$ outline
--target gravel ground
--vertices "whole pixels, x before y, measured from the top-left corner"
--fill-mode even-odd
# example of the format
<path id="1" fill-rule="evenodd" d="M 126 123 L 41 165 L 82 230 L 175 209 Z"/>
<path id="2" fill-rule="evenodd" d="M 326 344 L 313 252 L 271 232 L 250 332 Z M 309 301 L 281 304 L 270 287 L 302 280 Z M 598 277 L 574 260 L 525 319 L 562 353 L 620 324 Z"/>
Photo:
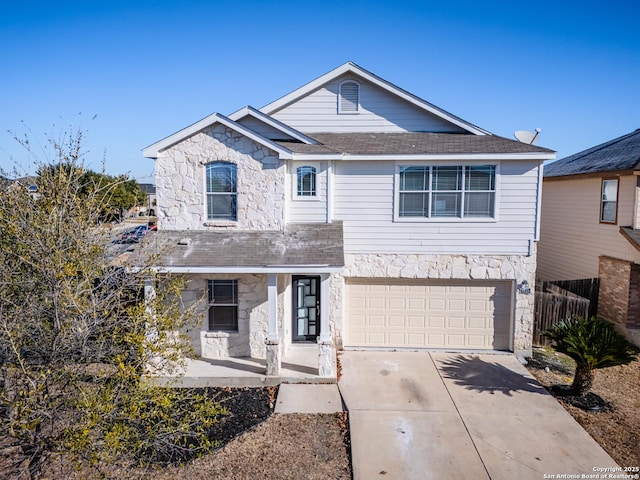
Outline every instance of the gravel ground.
<path id="1" fill-rule="evenodd" d="M 640 467 L 640 358 L 629 364 L 596 370 L 592 392 L 601 397 L 607 404 L 606 410 L 599 412 L 585 411 L 566 402 L 561 397 L 555 396 L 563 406 L 621 467 Z M 540 383 L 549 389 L 553 395 L 553 385 L 571 385 L 575 368 L 573 360 L 562 354 L 557 353 L 550 348 L 535 348 L 533 358 L 527 367 Z"/>

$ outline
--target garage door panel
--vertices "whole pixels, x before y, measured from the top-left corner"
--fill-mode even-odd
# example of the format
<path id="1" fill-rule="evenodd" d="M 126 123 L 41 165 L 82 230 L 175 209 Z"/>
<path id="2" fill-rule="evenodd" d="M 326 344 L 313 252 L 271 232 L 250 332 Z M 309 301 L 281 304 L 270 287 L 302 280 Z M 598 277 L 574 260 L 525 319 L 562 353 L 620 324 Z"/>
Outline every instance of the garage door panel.
<path id="1" fill-rule="evenodd" d="M 468 320 L 468 328 L 471 329 L 490 329 L 492 328 L 491 324 L 490 319 L 484 318 L 476 318 L 470 317 Z"/>
<path id="2" fill-rule="evenodd" d="M 365 279 L 346 279 L 347 315 L 345 326 L 345 346 L 354 346 L 499 349 L 509 349 L 511 298 L 511 282 Z"/>
<path id="3" fill-rule="evenodd" d="M 486 337 L 484 336 L 468 335 L 466 339 L 466 343 L 470 346 L 472 347 L 483 348 L 487 347 L 486 341 Z"/>
<path id="4" fill-rule="evenodd" d="M 454 329 L 463 329 L 465 326 L 465 317 L 461 317 L 449 316 L 446 323 L 447 328 Z"/>
<path id="5" fill-rule="evenodd" d="M 349 322 L 352 327 L 366 327 L 367 326 L 366 317 L 365 315 L 352 314 L 349 319 Z M 355 328 L 352 330 L 355 331 L 360 331 Z"/>
<path id="6" fill-rule="evenodd" d="M 425 326 L 427 319 L 423 316 L 418 317 L 414 316 L 409 316 L 411 317 L 408 317 L 407 327 L 410 328 L 417 328 L 424 329 L 426 325 Z"/>
<path id="7" fill-rule="evenodd" d="M 407 299 L 401 298 L 390 298 L 389 301 L 389 307 L 390 309 L 394 309 L 403 310 L 407 308 Z"/>
<path id="8" fill-rule="evenodd" d="M 428 301 L 428 306 L 429 310 L 434 311 L 444 311 L 447 309 L 446 304 L 446 300 L 443 298 L 428 298 L 427 303 Z"/>
<path id="9" fill-rule="evenodd" d="M 406 343 L 406 341 L 405 334 L 401 333 L 389 333 L 387 338 L 387 342 L 390 343 Z"/>
<path id="10" fill-rule="evenodd" d="M 428 317 L 427 326 L 430 328 L 444 328 L 446 324 L 446 320 L 444 316 L 430 316 Z"/>
<path id="11" fill-rule="evenodd" d="M 424 298 L 409 298 L 408 301 L 408 308 L 412 310 L 425 310 L 427 300 Z"/>
<path id="12" fill-rule="evenodd" d="M 459 299 L 453 298 L 455 299 L 449 299 L 448 304 L 448 310 L 451 311 L 467 311 L 468 309 L 467 303 L 465 299 Z"/>
<path id="13" fill-rule="evenodd" d="M 374 345 L 378 345 L 382 346 L 386 344 L 385 338 L 385 334 L 382 332 L 370 332 L 367 336 L 369 342 Z"/>
<path id="14" fill-rule="evenodd" d="M 446 346 L 453 347 L 464 348 L 465 346 L 465 335 L 463 334 L 449 334 L 445 336 L 447 341 Z"/>
<path id="15" fill-rule="evenodd" d="M 407 337 L 407 344 L 408 346 L 417 347 L 422 347 L 426 342 L 426 334 L 422 333 L 408 333 L 406 337 Z"/>
<path id="16" fill-rule="evenodd" d="M 358 297 L 354 295 L 354 296 L 351 297 L 352 308 L 355 309 L 362 309 L 366 308 L 366 298 L 362 297 Z"/>
<path id="17" fill-rule="evenodd" d="M 367 304 L 368 308 L 373 309 L 382 309 L 382 310 L 386 309 L 387 305 L 386 298 L 382 297 L 368 297 L 367 300 Z"/>
<path id="18" fill-rule="evenodd" d="M 493 306 L 492 308 L 491 302 L 483 298 L 484 299 L 469 299 L 467 305 L 467 311 L 483 312 L 493 311 Z"/>

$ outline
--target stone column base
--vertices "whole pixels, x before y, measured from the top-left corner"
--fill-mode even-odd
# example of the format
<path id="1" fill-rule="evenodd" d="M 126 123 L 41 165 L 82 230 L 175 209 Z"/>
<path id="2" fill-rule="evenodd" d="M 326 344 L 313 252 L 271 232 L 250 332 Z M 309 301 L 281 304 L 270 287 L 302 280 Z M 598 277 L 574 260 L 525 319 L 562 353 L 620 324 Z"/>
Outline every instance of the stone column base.
<path id="1" fill-rule="evenodd" d="M 333 352 L 332 343 L 330 339 L 326 340 L 322 340 L 318 337 L 318 347 L 319 351 L 318 360 L 318 369 L 320 377 L 331 377 L 335 376 L 333 364 Z"/>
<path id="2" fill-rule="evenodd" d="M 281 357 L 280 348 L 279 344 L 280 342 L 278 338 L 271 338 L 267 337 L 266 342 L 266 376 L 279 376 L 281 372 Z"/>

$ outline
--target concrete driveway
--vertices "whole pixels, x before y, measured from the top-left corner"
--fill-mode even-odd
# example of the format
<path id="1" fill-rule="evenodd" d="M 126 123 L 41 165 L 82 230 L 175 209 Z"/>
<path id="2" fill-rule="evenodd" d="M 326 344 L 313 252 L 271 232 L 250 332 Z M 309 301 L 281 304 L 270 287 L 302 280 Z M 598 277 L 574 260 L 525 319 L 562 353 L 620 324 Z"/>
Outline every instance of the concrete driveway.
<path id="1" fill-rule="evenodd" d="M 616 467 L 615 463 L 606 453 L 526 370 L 513 355 L 490 354 L 472 355 L 420 352 L 366 352 L 346 351 L 341 354 L 342 375 L 338 385 L 349 413 L 352 447 L 353 472 L 355 480 L 386 479 L 527 479 L 560 478 L 559 474 L 571 475 L 594 474 L 594 468 Z"/>

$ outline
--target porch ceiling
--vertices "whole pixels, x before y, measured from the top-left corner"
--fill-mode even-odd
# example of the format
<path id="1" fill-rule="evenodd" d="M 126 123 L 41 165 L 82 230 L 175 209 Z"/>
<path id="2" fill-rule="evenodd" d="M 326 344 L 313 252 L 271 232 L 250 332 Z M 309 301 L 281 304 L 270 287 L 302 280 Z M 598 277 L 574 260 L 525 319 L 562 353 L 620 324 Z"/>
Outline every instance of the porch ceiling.
<path id="1" fill-rule="evenodd" d="M 153 252 L 159 256 L 158 266 L 162 268 L 199 270 L 204 268 L 225 270 L 238 269 L 246 270 L 254 268 L 258 271 L 285 269 L 298 269 L 306 267 L 333 270 L 344 266 L 343 231 L 342 221 L 329 224 L 290 224 L 282 231 L 158 231 L 144 247 L 149 253 Z"/>

